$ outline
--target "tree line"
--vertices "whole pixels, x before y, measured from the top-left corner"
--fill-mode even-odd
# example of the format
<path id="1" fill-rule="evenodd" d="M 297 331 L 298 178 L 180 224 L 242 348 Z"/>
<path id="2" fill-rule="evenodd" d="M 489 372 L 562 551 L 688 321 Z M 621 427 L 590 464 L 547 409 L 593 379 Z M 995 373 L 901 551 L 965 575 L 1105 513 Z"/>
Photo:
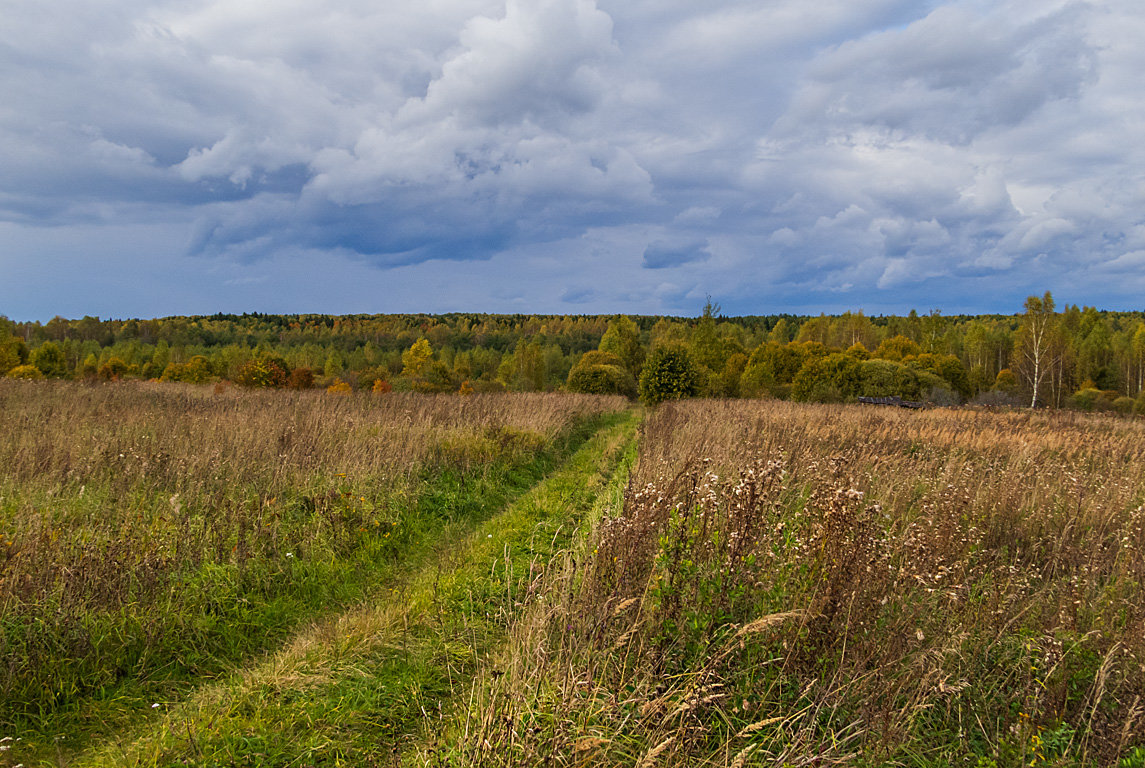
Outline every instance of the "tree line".
<path id="1" fill-rule="evenodd" d="M 48 322 L 13 322 L 0 315 L 0 375 L 16 378 L 69 378 L 95 381 L 134 378 L 201 383 L 229 381 L 244 386 L 457 392 L 516 390 L 619 393 L 651 403 L 677 397 L 768 397 L 843 403 L 861 396 L 896 396 L 942 404 L 972 403 L 1131 411 L 1145 409 L 1145 314 L 1066 306 L 1059 311 L 1049 292 L 1027 298 L 1021 312 L 1011 315 L 943 315 L 939 312 L 870 317 L 856 311 L 838 315 L 725 317 L 710 300 L 699 317 L 451 314 L 437 315 L 270 315 L 258 313 L 148 319 L 55 318 Z"/>

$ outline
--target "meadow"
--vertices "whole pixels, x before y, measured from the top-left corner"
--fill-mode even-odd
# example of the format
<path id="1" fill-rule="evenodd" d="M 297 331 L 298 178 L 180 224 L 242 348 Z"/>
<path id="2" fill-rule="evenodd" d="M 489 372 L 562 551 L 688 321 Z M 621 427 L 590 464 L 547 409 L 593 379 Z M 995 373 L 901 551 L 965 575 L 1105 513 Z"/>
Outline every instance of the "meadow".
<path id="1" fill-rule="evenodd" d="M 1145 766 L 1145 506 L 1145 425 L 1137 421 L 1052 412 L 897 409 L 758 401 L 689 401 L 662 405 L 642 429 L 639 460 L 622 502 L 585 539 L 580 568 L 550 569 L 549 596 L 517 625 L 498 677 L 486 677 L 473 709 L 447 729 L 437 765 L 699 765 L 1122 766 Z"/>
<path id="2" fill-rule="evenodd" d="M 759 400 L 679 400 L 643 413 L 617 398 L 549 394 L 447 395 L 270 392 L 132 382 L 92 386 L 47 382 L 0 382 L 0 738 L 0 765 L 151 766 L 487 765 L 786 766 L 1145 766 L 1145 423 L 1138 419 L 1041 410 L 904 409 Z"/>
<path id="3" fill-rule="evenodd" d="M 375 396 L 243 391 L 231 388 L 131 383 L 104 386 L 0 381 L 0 652 L 0 736 L 9 740 L 0 763 L 24 756 L 63 756 L 139 720 L 139 714 L 180 699 L 195 686 L 241 667 L 249 659 L 279 646 L 311 621 L 339 612 L 400 581 L 418 558 L 427 559 L 452 530 L 468 530 L 535 483 L 593 430 L 603 413 L 623 408 L 623 399 L 561 395 Z"/>

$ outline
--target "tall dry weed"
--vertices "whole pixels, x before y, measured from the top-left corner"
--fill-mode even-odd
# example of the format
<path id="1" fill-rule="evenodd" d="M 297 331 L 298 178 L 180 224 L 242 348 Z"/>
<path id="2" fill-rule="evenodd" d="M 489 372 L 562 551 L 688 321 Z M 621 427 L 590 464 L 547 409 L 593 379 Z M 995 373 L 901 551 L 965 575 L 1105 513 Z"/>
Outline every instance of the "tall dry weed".
<path id="1" fill-rule="evenodd" d="M 586 732 L 608 743 L 597 747 L 603 760 L 689 765 L 791 765 L 918 760 L 955 765 L 1114 764 L 1142 745 L 1140 692 L 1145 689 L 1145 538 L 1145 423 L 1079 414 L 937 410 L 923 412 L 756 401 L 696 401 L 663 405 L 645 422 L 639 462 L 618 515 L 601 522 L 588 560 L 556 588 L 565 595 L 523 639 L 519 671 L 501 684 L 522 702 L 498 727 L 513 732 L 517 755 L 563 763 L 562 750 Z"/>

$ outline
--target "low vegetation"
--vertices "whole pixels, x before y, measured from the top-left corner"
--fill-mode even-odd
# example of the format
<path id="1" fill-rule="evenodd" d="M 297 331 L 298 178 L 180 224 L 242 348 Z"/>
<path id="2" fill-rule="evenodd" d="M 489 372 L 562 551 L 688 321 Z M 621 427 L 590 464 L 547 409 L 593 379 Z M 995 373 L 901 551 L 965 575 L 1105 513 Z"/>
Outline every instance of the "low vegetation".
<path id="1" fill-rule="evenodd" d="M 543 582 L 544 564 L 567 543 L 603 488 L 615 484 L 632 452 L 635 420 L 632 413 L 611 415 L 600 422 L 602 428 L 536 486 L 471 531 L 456 527 L 442 532 L 429 557 L 407 560 L 404 574 L 374 599 L 298 635 L 280 651 L 242 673 L 229 676 L 168 707 L 139 733 L 113 739 L 74 759 L 74 766 L 261 765 L 392 765 L 458 701 L 466 701 L 474 673 L 504 641 L 506 629 Z"/>
<path id="2" fill-rule="evenodd" d="M 622 397 L 266 390 L 127 382 L 93 385 L 46 381 L 0 381 L 0 734 L 0 766 L 353 765 L 903 766 L 1001 768 L 1037 765 L 1145 767 L 1145 423 L 1076 411 L 893 408 L 756 400 L 664 400 L 645 416 Z M 615 339 L 585 366 L 585 380 L 631 380 L 634 348 Z M 667 368 L 654 352 L 644 370 Z"/>
<path id="3" fill-rule="evenodd" d="M 446 529 L 472 527 L 534 484 L 564 454 L 591 433 L 602 414 L 623 407 L 623 399 L 535 394 L 454 396 L 293 394 L 146 384 L 85 387 L 68 383 L 0 381 L 0 659 L 0 737 L 22 739 L 27 754 L 81 747 L 91 736 L 115 730 L 155 704 L 179 699 L 192 687 L 286 641 L 306 622 L 355 605 L 408 571 L 410 561 L 431 551 Z"/>
<path id="4" fill-rule="evenodd" d="M 894 409 L 766 403 L 695 401 L 661 406 L 645 425 L 636 472 L 617 514 L 604 518 L 573 567 L 550 569 L 547 595 L 518 626 L 497 674 L 485 677 L 478 699 L 447 730 L 440 765 L 706 765 L 1129 766 L 1145 765 L 1145 557 L 1145 435 L 1140 424 L 1078 415 L 952 411 L 905 413 Z"/>

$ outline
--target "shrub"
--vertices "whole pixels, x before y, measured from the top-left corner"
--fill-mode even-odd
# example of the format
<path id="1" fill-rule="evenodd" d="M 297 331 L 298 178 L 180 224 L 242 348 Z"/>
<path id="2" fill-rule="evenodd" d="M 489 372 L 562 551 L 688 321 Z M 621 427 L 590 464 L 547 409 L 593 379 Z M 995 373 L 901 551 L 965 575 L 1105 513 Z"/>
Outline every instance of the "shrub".
<path id="1" fill-rule="evenodd" d="M 922 354 L 922 349 L 917 343 L 907 337 L 900 334 L 883 341 L 873 353 L 872 357 L 894 361 L 901 361 L 905 358 Z"/>
<path id="2" fill-rule="evenodd" d="M 1019 386 L 1017 378 L 1011 369 L 1006 368 L 999 371 L 996 377 L 993 389 L 1012 395 L 1017 393 Z"/>
<path id="3" fill-rule="evenodd" d="M 161 364 L 153 361 L 145 364 L 141 370 L 141 374 L 144 379 L 153 380 L 160 380 L 163 373 L 166 368 L 166 364 Z"/>
<path id="4" fill-rule="evenodd" d="M 248 387 L 259 388 L 280 388 L 286 386 L 289 378 L 288 367 L 286 363 L 280 359 L 272 357 L 257 357 L 243 364 L 235 376 L 235 383 Z"/>
<path id="5" fill-rule="evenodd" d="M 792 398 L 801 401 L 836 402 L 856 396 L 861 385 L 861 363 L 852 357 L 841 353 L 835 353 L 822 357 L 815 357 L 806 361 L 792 383 Z"/>
<path id="6" fill-rule="evenodd" d="M 385 365 L 379 365 L 377 366 L 364 368 L 357 371 L 358 385 L 358 389 L 368 389 L 372 391 L 377 382 L 382 381 L 388 382 L 390 378 L 390 372 Z"/>
<path id="7" fill-rule="evenodd" d="M 591 366 L 600 365 L 622 366 L 623 364 L 620 358 L 611 352 L 599 350 L 591 350 L 582 355 L 580 359 L 577 361 L 577 365 Z"/>
<path id="8" fill-rule="evenodd" d="M 60 378 L 67 376 L 68 370 L 66 358 L 62 349 L 56 343 L 48 341 L 33 351 L 29 357 L 29 362 L 37 368 L 44 376 Z"/>
<path id="9" fill-rule="evenodd" d="M 479 379 L 471 382 L 474 388 L 477 393 L 500 393 L 508 390 L 504 383 L 496 380 L 483 379 Z"/>
<path id="10" fill-rule="evenodd" d="M 1098 389 L 1087 387 L 1079 390 L 1068 398 L 1067 403 L 1070 407 L 1087 411 L 1092 411 L 1101 393 Z"/>
<path id="11" fill-rule="evenodd" d="M 763 359 L 757 359 L 753 353 L 752 360 L 744 370 L 740 380 L 740 395 L 744 397 L 759 397 L 767 395 L 774 395 L 776 390 L 776 382 L 775 375 L 770 362 Z"/>
<path id="12" fill-rule="evenodd" d="M 301 390 L 313 388 L 315 384 L 313 370 L 306 367 L 302 367 L 292 370 L 287 380 L 286 385 L 289 389 L 297 390 Z"/>
<path id="13" fill-rule="evenodd" d="M 34 380 L 43 379 L 44 375 L 39 369 L 34 366 L 29 364 L 24 364 L 11 369 L 6 373 L 7 377 L 15 379 Z"/>
<path id="14" fill-rule="evenodd" d="M 700 377 L 697 367 L 686 350 L 680 347 L 661 347 L 652 351 L 644 364 L 641 375 L 638 388 L 640 400 L 646 405 L 654 406 L 666 400 L 697 396 L 700 389 Z"/>
<path id="15" fill-rule="evenodd" d="M 1135 401 L 1132 397 L 1122 396 L 1115 399 L 1112 403 L 1113 409 L 1119 413 L 1124 413 L 1126 414 L 1134 412 Z"/>
<path id="16" fill-rule="evenodd" d="M 875 358 L 861 362 L 859 368 L 860 380 L 859 394 L 870 397 L 898 396 L 911 400 L 917 400 L 921 395 L 919 380 L 916 372 L 905 365 L 888 359 Z"/>
<path id="17" fill-rule="evenodd" d="M 86 380 L 93 380 L 97 377 L 100 367 L 97 356 L 93 353 L 86 356 L 79 368 L 78 373 L 80 377 Z"/>
<path id="18" fill-rule="evenodd" d="M 1117 391 L 1101 390 L 1091 386 L 1082 388 L 1067 399 L 1067 406 L 1086 411 L 1103 410 L 1115 410 L 1114 404 L 1117 398 Z"/>
<path id="19" fill-rule="evenodd" d="M 351 394 L 353 390 L 350 384 L 340 380 L 328 386 L 326 391 L 331 394 L 340 395 L 347 395 Z"/>
<path id="20" fill-rule="evenodd" d="M 97 369 L 97 377 L 105 381 L 114 381 L 120 379 L 130 371 L 130 366 L 119 357 L 113 356 Z"/>
<path id="21" fill-rule="evenodd" d="M 444 393 L 454 391 L 457 385 L 454 381 L 450 368 L 440 361 L 431 361 L 427 365 L 422 378 L 413 378 L 412 383 L 413 389 L 418 392 L 427 393 Z"/>
<path id="22" fill-rule="evenodd" d="M 921 372 L 929 372 L 944 380 L 943 388 L 955 391 L 963 398 L 969 398 L 972 393 L 971 383 L 966 371 L 959 359 L 953 355 L 922 354 L 915 357 L 904 360 L 909 366 Z"/>
<path id="23" fill-rule="evenodd" d="M 817 342 L 796 342 L 785 344 L 769 341 L 759 346 L 751 355 L 748 362 L 748 369 L 766 364 L 770 368 L 775 384 L 776 390 L 783 385 L 790 385 L 807 360 L 826 356 L 829 352 L 825 346 Z"/>
<path id="24" fill-rule="evenodd" d="M 205 356 L 195 355 L 186 363 L 169 363 L 165 368 L 160 378 L 164 381 L 174 381 L 198 384 L 208 383 L 215 378 L 209 361 Z"/>
<path id="25" fill-rule="evenodd" d="M 27 349 L 22 339 L 15 336 L 6 336 L 0 335 L 0 376 L 16 367 L 25 363 L 27 359 Z"/>
<path id="26" fill-rule="evenodd" d="M 709 393 L 715 396 L 737 397 L 741 394 L 742 381 L 749 358 L 743 352 L 736 352 L 727 357 L 722 371 L 713 376 L 709 382 Z"/>
<path id="27" fill-rule="evenodd" d="M 922 399 L 938 405 L 956 405 L 960 400 L 958 393 L 953 391 L 948 381 L 939 375 L 927 370 L 915 370 L 918 381 Z"/>
<path id="28" fill-rule="evenodd" d="M 635 383 L 635 377 L 639 375 L 644 358 L 644 352 L 639 340 L 639 329 L 633 321 L 626 316 L 616 316 L 609 324 L 600 341 L 600 350 L 607 353 L 612 353 L 618 360 L 617 364 L 625 368 L 630 374 Z"/>
<path id="29" fill-rule="evenodd" d="M 637 396 L 637 382 L 627 368 L 623 367 L 619 358 L 607 352 L 592 351 L 585 354 L 571 370 L 567 379 L 567 388 L 573 392 L 589 394 L 618 394 L 633 398 Z"/>
<path id="30" fill-rule="evenodd" d="M 962 402 L 962 398 L 955 392 L 944 386 L 936 386 L 929 389 L 924 398 L 925 401 L 936 406 L 954 406 L 958 405 Z"/>

